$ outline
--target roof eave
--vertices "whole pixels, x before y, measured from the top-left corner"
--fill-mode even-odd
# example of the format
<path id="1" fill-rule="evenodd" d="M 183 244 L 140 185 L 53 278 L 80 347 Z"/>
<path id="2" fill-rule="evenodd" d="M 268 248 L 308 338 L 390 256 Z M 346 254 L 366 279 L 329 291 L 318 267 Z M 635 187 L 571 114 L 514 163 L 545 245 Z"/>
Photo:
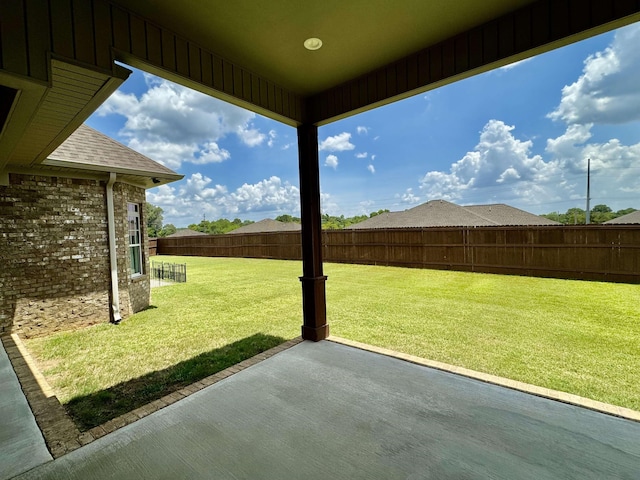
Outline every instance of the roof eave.
<path id="1" fill-rule="evenodd" d="M 48 158 L 41 165 L 55 167 L 73 170 L 107 173 L 111 172 L 122 175 L 139 177 L 144 180 L 142 182 L 146 188 L 151 188 L 156 187 L 176 181 L 181 180 L 185 176 L 181 174 L 164 172 L 155 172 L 117 167 L 102 166 L 58 159 Z"/>

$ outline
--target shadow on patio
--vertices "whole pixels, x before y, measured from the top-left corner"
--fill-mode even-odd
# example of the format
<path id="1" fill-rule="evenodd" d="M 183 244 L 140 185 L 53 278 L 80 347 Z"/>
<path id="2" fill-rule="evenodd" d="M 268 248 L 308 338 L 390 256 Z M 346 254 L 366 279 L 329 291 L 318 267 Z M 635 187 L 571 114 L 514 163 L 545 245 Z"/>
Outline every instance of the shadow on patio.
<path id="1" fill-rule="evenodd" d="M 74 398 L 64 406 L 81 431 L 88 430 L 174 392 L 283 343 L 287 340 L 280 337 L 259 333 L 250 336 L 216 349 L 211 350 L 171 366 L 113 386 L 89 395 Z"/>

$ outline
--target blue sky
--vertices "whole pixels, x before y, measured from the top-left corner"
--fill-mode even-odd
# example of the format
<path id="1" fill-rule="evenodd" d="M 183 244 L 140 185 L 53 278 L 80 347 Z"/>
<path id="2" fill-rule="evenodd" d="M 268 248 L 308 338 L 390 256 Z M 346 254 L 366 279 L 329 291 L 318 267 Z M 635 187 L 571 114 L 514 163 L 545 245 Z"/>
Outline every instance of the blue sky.
<path id="1" fill-rule="evenodd" d="M 325 214 L 352 216 L 381 209 L 402 210 L 433 199 L 445 199 L 462 205 L 504 203 L 538 214 L 586 206 L 586 158 L 592 158 L 592 205 L 604 203 L 616 210 L 629 207 L 640 208 L 640 51 L 640 23 L 563 48 L 319 128 L 322 209 Z M 285 214 L 299 215 L 296 129 L 136 70 L 123 85 L 87 122 L 90 126 L 186 176 L 183 180 L 147 191 L 147 201 L 164 208 L 164 221 L 180 227 L 205 219 L 234 218 L 257 220 Z"/>

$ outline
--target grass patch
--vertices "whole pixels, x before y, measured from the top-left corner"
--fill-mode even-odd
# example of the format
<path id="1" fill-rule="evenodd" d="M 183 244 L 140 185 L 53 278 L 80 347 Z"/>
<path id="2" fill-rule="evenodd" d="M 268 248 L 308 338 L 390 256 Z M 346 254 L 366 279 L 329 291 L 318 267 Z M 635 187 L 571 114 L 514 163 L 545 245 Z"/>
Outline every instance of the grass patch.
<path id="1" fill-rule="evenodd" d="M 637 374 L 640 363 L 640 286 L 634 285 L 441 271 L 345 265 L 328 265 L 327 272 L 331 281 L 327 283 L 328 311 L 332 333 L 347 338 L 459 366 L 570 393 L 640 411 L 640 382 Z"/>
<path id="2" fill-rule="evenodd" d="M 297 262 L 274 269 L 270 262 L 256 263 L 249 260 L 186 258 L 179 263 L 188 263 L 188 283 L 157 288 L 152 291 L 153 307 L 130 317 L 117 326 L 106 324 L 25 341 L 27 347 L 39 362 L 44 374 L 59 398 L 81 429 L 87 429 L 147 403 L 299 335 L 301 322 L 300 283 L 295 272 L 301 267 Z"/>
<path id="3" fill-rule="evenodd" d="M 286 341 L 283 338 L 257 334 L 228 345 L 201 354 L 161 370 L 154 371 L 96 392 L 72 398 L 65 406 L 80 429 L 86 430 L 134 409 L 231 366 Z"/>
<path id="4" fill-rule="evenodd" d="M 640 410 L 640 392 L 637 373 L 640 362 L 640 286 L 631 285 L 370 266 L 326 264 L 328 316 L 332 334 L 366 343 Z M 183 257 L 163 257 L 169 261 L 188 264 L 188 282 L 152 290 L 153 308 L 132 316 L 119 326 L 103 325 L 26 342 L 59 397 L 84 429 L 217 371 L 283 341 L 299 335 L 301 320 L 300 262 L 269 260 Z"/>

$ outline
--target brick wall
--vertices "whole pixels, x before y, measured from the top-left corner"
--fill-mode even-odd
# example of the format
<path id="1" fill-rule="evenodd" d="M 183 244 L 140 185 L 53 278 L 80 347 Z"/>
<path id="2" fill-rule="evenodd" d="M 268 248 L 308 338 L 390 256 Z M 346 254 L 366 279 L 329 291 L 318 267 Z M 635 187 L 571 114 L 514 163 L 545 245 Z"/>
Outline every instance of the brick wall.
<path id="1" fill-rule="evenodd" d="M 150 300 L 149 261 L 148 248 L 148 241 L 144 213 L 145 193 L 144 189 L 117 182 L 114 186 L 114 207 L 116 222 L 116 239 L 118 252 L 124 251 L 124 255 L 118 255 L 118 273 L 121 310 L 121 315 L 124 317 L 148 307 Z M 144 248 L 143 249 L 143 275 L 132 278 L 130 272 L 130 263 L 128 249 L 128 226 L 127 203 L 137 203 L 141 205 L 141 222 Z"/>
<path id="2" fill-rule="evenodd" d="M 2 263 L 0 270 L 0 331 L 13 331 L 29 337 L 110 321 L 110 275 L 105 190 L 105 181 L 11 174 L 9 186 L 0 186 L 0 256 Z M 128 257 L 126 205 L 127 200 L 144 204 L 144 189 L 116 183 L 114 190 L 116 206 L 118 263 L 121 289 L 121 315 L 124 317 L 149 305 L 149 281 L 146 275 L 131 282 L 128 270 Z"/>

